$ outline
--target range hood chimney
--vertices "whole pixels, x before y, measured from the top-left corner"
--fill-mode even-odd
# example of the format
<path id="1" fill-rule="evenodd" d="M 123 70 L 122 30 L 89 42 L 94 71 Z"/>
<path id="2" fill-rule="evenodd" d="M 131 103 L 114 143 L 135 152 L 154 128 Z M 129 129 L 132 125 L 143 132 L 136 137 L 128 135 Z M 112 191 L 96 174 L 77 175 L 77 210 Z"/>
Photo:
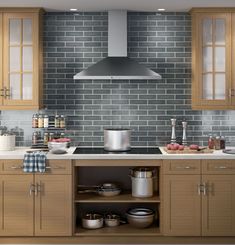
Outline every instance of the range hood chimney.
<path id="1" fill-rule="evenodd" d="M 161 79 L 161 76 L 153 71 L 131 59 L 127 57 L 127 11 L 119 10 L 108 11 L 108 57 L 103 59 L 95 64 L 82 71 L 74 76 L 74 79 L 90 79 L 94 80 L 101 79 L 105 80 L 116 79 L 122 80 L 125 79 L 129 80 L 132 79 Z"/>

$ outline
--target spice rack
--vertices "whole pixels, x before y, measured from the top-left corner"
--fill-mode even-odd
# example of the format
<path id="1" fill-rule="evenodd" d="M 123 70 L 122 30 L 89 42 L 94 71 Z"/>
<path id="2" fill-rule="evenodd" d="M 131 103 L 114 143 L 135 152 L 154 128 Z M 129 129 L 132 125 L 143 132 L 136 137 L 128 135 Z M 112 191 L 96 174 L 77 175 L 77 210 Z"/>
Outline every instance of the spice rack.
<path id="1" fill-rule="evenodd" d="M 63 132 L 66 128 L 66 119 L 64 115 L 61 115 L 49 116 L 45 114 L 34 114 L 32 118 L 32 127 L 35 131 L 33 132 L 32 139 L 32 148 L 41 148 L 46 149 L 48 148 L 47 143 L 48 145 L 48 141 L 52 140 L 54 138 L 63 138 L 64 136 L 64 132 Z"/>

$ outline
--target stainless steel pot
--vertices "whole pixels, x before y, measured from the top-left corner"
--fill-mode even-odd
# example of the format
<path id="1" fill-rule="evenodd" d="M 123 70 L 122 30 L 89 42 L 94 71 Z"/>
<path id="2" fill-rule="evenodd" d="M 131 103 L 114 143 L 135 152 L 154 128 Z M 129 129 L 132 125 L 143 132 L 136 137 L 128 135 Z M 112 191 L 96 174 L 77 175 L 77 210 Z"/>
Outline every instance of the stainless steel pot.
<path id="1" fill-rule="evenodd" d="M 131 140 L 131 129 L 124 129 L 106 128 L 108 129 L 104 129 L 104 149 L 107 151 L 127 151 L 131 149 L 130 138 Z"/>
<path id="2" fill-rule="evenodd" d="M 145 167 L 137 167 L 132 169 L 131 170 L 131 176 L 137 178 L 152 178 L 154 176 L 155 170 L 153 168 Z"/>
<path id="3" fill-rule="evenodd" d="M 87 229 L 97 229 L 103 227 L 103 216 L 99 214 L 92 213 L 88 213 L 87 215 L 86 213 L 82 219 L 82 226 Z"/>
<path id="4" fill-rule="evenodd" d="M 146 228 L 150 226 L 153 223 L 155 214 L 154 213 L 151 209 L 139 208 L 134 208 L 136 209 L 129 210 L 126 214 L 128 222 L 131 226 L 133 226 L 137 228 Z"/>
<path id="5" fill-rule="evenodd" d="M 105 217 L 105 225 L 109 227 L 113 227 L 121 225 L 120 224 L 120 216 L 115 214 L 106 214 Z"/>

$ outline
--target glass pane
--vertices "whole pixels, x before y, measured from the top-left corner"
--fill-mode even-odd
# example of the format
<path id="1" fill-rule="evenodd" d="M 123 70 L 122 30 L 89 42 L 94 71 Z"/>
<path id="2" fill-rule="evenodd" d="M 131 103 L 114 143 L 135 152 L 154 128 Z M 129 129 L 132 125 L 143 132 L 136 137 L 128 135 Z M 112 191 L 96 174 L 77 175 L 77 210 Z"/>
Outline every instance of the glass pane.
<path id="1" fill-rule="evenodd" d="M 225 72 L 225 47 L 215 47 L 215 71 Z"/>
<path id="2" fill-rule="evenodd" d="M 226 87 L 225 78 L 225 74 L 215 74 L 215 99 L 225 99 Z"/>
<path id="3" fill-rule="evenodd" d="M 33 61 L 32 47 L 23 47 L 23 71 L 32 71 Z"/>
<path id="4" fill-rule="evenodd" d="M 19 45 L 21 41 L 21 20 L 19 19 L 10 19 L 10 38 L 9 36 L 10 41 L 10 45 Z"/>
<path id="5" fill-rule="evenodd" d="M 212 19 L 206 18 L 208 19 L 204 19 L 203 22 L 203 45 L 211 45 L 212 43 Z"/>
<path id="6" fill-rule="evenodd" d="M 32 20 L 30 19 L 24 19 L 23 22 L 23 44 L 32 44 Z"/>
<path id="7" fill-rule="evenodd" d="M 207 74 L 203 75 L 203 99 L 210 100 L 208 99 L 213 99 L 213 87 L 212 74 Z"/>
<path id="8" fill-rule="evenodd" d="M 20 47 L 10 47 L 10 62 L 9 60 L 10 68 L 10 72 L 15 71 L 19 72 L 20 70 Z"/>
<path id="9" fill-rule="evenodd" d="M 213 68 L 212 63 L 213 65 L 212 58 L 212 47 L 205 47 L 207 48 L 203 48 L 203 72 L 211 72 Z"/>
<path id="10" fill-rule="evenodd" d="M 10 74 L 10 87 L 11 95 L 11 99 L 15 100 L 20 99 L 20 79 L 21 75 L 19 74 Z"/>
<path id="11" fill-rule="evenodd" d="M 31 100 L 32 98 L 32 78 L 33 78 L 32 74 L 23 74 L 23 100 Z"/>
<path id="12" fill-rule="evenodd" d="M 215 22 L 215 45 L 225 45 L 225 20 L 223 19 L 216 19 Z"/>

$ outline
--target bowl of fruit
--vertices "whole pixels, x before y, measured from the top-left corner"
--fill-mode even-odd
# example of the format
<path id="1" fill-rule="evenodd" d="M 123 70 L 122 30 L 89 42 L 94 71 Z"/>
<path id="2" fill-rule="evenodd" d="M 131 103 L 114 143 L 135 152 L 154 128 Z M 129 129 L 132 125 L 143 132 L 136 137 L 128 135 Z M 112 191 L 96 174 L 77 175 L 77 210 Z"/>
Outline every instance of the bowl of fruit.
<path id="1" fill-rule="evenodd" d="M 67 153 L 71 140 L 68 138 L 59 138 L 57 139 L 52 139 L 52 140 L 48 142 L 48 146 L 50 153 L 55 154 L 63 154 Z"/>

